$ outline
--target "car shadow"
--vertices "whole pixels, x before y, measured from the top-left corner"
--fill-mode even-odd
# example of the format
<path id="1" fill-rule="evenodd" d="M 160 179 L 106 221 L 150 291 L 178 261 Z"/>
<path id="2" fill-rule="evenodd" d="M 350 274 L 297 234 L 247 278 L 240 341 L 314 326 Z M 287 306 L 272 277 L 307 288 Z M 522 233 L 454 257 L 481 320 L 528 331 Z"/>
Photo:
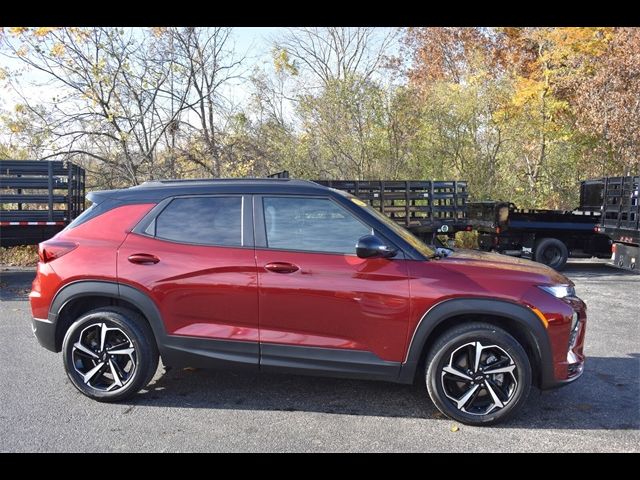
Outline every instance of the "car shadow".
<path id="1" fill-rule="evenodd" d="M 129 404 L 162 407 L 246 410 L 299 411 L 347 415 L 355 415 L 428 419 L 444 419 L 427 396 L 425 388 L 421 385 L 402 385 L 379 382 L 243 372 L 215 371 L 195 369 L 172 369 L 160 376 L 144 391 L 135 397 Z M 616 429 L 639 430 L 640 424 L 640 354 L 631 354 L 625 358 L 589 357 L 583 377 L 576 382 L 561 389 L 544 392 L 533 389 L 527 402 L 520 414 L 498 427 L 505 428 L 571 429 Z"/>

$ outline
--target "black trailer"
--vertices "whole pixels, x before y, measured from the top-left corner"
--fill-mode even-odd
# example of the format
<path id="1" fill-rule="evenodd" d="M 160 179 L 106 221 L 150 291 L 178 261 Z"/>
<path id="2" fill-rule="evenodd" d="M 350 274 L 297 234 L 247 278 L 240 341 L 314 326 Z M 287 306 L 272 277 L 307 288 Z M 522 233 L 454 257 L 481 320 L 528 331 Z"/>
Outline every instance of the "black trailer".
<path id="1" fill-rule="evenodd" d="M 602 201 L 602 214 L 601 221 L 597 228 L 598 231 L 609 236 L 613 242 L 611 259 L 614 266 L 640 273 L 640 194 L 640 176 L 627 176 L 625 177 L 610 177 L 604 178 Z"/>
<path id="2" fill-rule="evenodd" d="M 512 202 L 468 202 L 468 216 L 470 224 L 479 232 L 478 240 L 480 249 L 487 251 L 496 251 L 504 254 L 532 259 L 550 266 L 558 270 L 563 268 L 568 258 L 609 258 L 611 254 L 611 241 L 608 236 L 598 232 L 596 228 L 600 220 L 603 184 L 603 180 L 590 180 L 581 182 L 580 206 L 573 211 L 532 209 L 518 209 Z"/>
<path id="3" fill-rule="evenodd" d="M 84 210 L 85 202 L 85 170 L 70 162 L 52 161 L 0 160 L 0 246 L 33 245 L 50 238 L 61 230 Z"/>
<path id="4" fill-rule="evenodd" d="M 352 194 L 394 220 L 409 230 L 426 243 L 434 244 L 437 236 L 445 236 L 452 240 L 458 231 L 471 231 L 471 226 L 467 220 L 467 204 L 468 194 L 466 181 L 397 180 L 314 180 L 314 182 Z M 288 172 L 282 171 L 268 176 L 272 178 L 289 178 Z"/>

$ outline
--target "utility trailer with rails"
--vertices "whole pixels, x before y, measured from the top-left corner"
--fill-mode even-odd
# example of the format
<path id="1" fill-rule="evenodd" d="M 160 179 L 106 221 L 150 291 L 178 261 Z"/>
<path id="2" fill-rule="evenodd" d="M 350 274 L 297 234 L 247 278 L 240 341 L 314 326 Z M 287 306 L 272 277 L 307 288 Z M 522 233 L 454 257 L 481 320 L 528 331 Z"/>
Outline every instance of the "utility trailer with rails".
<path id="1" fill-rule="evenodd" d="M 618 267 L 640 273 L 640 176 L 626 176 L 624 177 L 608 177 L 603 179 L 604 183 L 602 199 L 602 218 L 596 230 L 610 237 L 613 241 L 611 258 L 612 264 Z"/>
<path id="2" fill-rule="evenodd" d="M 0 246 L 32 245 L 51 238 L 84 210 L 85 202 L 85 170 L 70 162 L 52 161 L 0 160 Z"/>
<path id="3" fill-rule="evenodd" d="M 314 180 L 316 183 L 350 193 L 392 219 L 409 230 L 426 243 L 434 244 L 437 236 L 445 236 L 449 239 L 453 239 L 458 231 L 471 231 L 471 227 L 467 221 L 467 202 L 468 194 L 466 181 L 397 180 Z M 271 175 L 272 178 L 288 178 L 288 172 L 284 171 Z"/>
<path id="4" fill-rule="evenodd" d="M 588 180 L 581 182 L 580 201 L 579 207 L 571 211 L 532 209 L 518 209 L 513 203 L 492 201 L 468 203 L 468 219 L 473 228 L 479 232 L 478 241 L 481 250 L 490 251 L 532 259 L 550 266 L 558 270 L 564 267 L 568 258 L 609 258 L 611 254 L 611 241 L 609 237 L 597 231 L 597 226 L 600 220 L 603 184 L 603 180 Z"/>

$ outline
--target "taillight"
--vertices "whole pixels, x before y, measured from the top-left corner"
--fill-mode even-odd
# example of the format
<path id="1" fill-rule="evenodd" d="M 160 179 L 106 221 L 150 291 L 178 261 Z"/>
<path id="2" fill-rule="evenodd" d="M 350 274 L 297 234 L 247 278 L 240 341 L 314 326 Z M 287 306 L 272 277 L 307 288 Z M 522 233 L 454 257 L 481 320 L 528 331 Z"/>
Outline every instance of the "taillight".
<path id="1" fill-rule="evenodd" d="M 40 261 L 44 263 L 47 263 L 68 253 L 77 248 L 78 244 L 74 242 L 53 240 L 49 240 L 39 244 L 38 253 Z"/>

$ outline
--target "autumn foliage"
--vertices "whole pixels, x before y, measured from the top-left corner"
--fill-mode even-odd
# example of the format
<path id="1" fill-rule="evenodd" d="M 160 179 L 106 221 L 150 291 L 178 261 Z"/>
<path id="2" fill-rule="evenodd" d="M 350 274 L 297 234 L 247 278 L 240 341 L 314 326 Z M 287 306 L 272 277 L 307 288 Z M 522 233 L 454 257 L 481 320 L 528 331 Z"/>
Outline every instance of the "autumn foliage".
<path id="1" fill-rule="evenodd" d="M 640 162 L 640 32 L 637 28 L 587 27 L 486 27 L 381 29 L 336 27 L 283 29 L 271 42 L 271 63 L 253 63 L 251 52 L 238 52 L 234 47 L 232 28 L 161 27 L 148 29 L 15 27 L 0 32 L 0 86 L 17 100 L 0 113 L 0 156 L 19 158 L 67 158 L 87 167 L 93 187 L 106 188 L 136 184 L 151 178 L 261 175 L 285 169 L 304 178 L 454 178 L 470 180 L 474 198 L 510 200 L 524 207 L 570 208 L 576 205 L 580 179 L 639 172 Z M 244 92 L 241 101 L 233 100 L 233 90 Z M 50 99 L 33 92 L 54 92 Z"/>

